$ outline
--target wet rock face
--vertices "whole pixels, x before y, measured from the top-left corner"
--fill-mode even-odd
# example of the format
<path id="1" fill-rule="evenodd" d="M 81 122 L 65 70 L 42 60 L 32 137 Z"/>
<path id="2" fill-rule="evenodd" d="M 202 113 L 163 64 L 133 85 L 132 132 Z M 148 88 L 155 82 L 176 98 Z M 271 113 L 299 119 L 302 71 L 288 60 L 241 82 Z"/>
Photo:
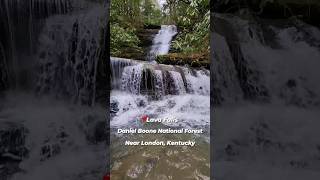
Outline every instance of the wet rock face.
<path id="1" fill-rule="evenodd" d="M 60 126 L 52 136 L 46 138 L 42 143 L 40 150 L 40 159 L 41 161 L 45 161 L 58 155 L 62 152 L 63 147 L 67 144 L 71 142 L 70 136 L 64 126 Z"/>
<path id="2" fill-rule="evenodd" d="M 280 98 L 284 99 L 285 103 L 288 105 L 292 105 L 302 107 L 316 106 L 320 105 L 320 102 L 317 93 L 316 93 L 306 85 L 307 81 L 305 78 L 301 77 L 297 79 L 288 79 L 288 81 L 283 85 L 281 90 L 279 94 Z"/>
<path id="3" fill-rule="evenodd" d="M 108 125 L 104 118 L 98 116 L 90 115 L 87 117 L 86 117 L 80 125 L 80 129 L 84 132 L 86 140 L 90 143 L 92 144 L 96 144 L 106 142 L 106 144 L 109 139 L 107 135 L 109 132 L 108 128 L 107 130 Z"/>
<path id="4" fill-rule="evenodd" d="M 265 102 L 269 100 L 270 96 L 267 88 L 264 84 L 264 77 L 262 73 L 255 66 L 255 64 L 251 63 L 249 58 L 244 56 L 244 53 L 241 47 L 242 46 L 240 38 L 236 31 L 234 26 L 229 22 L 224 19 L 217 17 L 216 16 L 214 20 L 215 24 L 214 32 L 222 35 L 225 42 L 225 47 L 229 53 L 229 57 L 218 55 L 220 54 L 215 54 L 215 59 L 221 62 L 212 62 L 220 65 L 224 63 L 220 61 L 225 61 L 227 60 L 218 58 L 229 58 L 233 61 L 227 63 L 234 65 L 234 69 L 236 76 L 243 93 L 243 98 L 247 100 Z M 223 98 L 218 95 L 221 94 L 219 87 L 214 87 L 216 99 L 216 103 L 219 104 L 223 101 Z M 229 88 L 227 83 L 222 83 L 223 86 L 228 89 Z M 257 32 L 248 31 L 249 35 L 253 36 L 252 34 Z M 217 73 L 228 73 L 226 72 L 220 72 L 219 68 L 217 72 L 214 72 L 218 75 Z M 220 81 L 224 81 L 226 82 L 231 80 L 225 79 L 220 79 Z M 217 52 L 221 50 L 222 47 L 217 47 Z M 215 84 L 215 82 L 212 83 Z"/>
<path id="5" fill-rule="evenodd" d="M 242 96 L 244 100 L 268 103 L 274 101 L 275 98 L 281 100 L 284 104 L 304 107 L 309 106 L 319 106 L 319 91 L 318 86 L 313 85 L 317 77 L 315 66 L 318 62 L 319 51 L 319 29 L 304 22 L 296 19 L 269 20 L 256 18 L 256 15 L 252 15 L 253 19 L 239 15 L 221 14 L 215 14 L 214 19 L 213 36 L 214 47 L 213 62 L 213 93 L 216 104 L 220 104 L 232 97 L 236 103 L 236 98 L 233 98 L 233 94 L 238 94 Z M 282 63 L 291 69 L 300 69 L 294 73 L 290 71 L 285 71 L 280 68 Z M 239 83 L 242 92 L 239 94 L 236 88 L 232 85 Z M 301 51 L 296 50 L 301 44 L 305 44 Z M 297 52 L 304 52 L 301 56 Z M 309 61 L 304 61 L 306 56 Z M 310 73 L 303 69 L 309 69 Z"/>
<path id="6" fill-rule="evenodd" d="M 14 124 L 8 123 L 0 123 L 0 168 L 0 177 L 5 177 L 14 173 L 20 170 L 18 166 L 21 161 L 26 158 L 27 158 L 29 151 L 25 146 L 25 142 L 28 131 L 26 128 L 21 125 Z"/>
<path id="7" fill-rule="evenodd" d="M 221 13 L 230 13 L 234 14 L 239 13 L 240 10 L 247 9 L 257 15 L 258 17 L 270 19 L 286 19 L 295 16 L 304 21 L 308 23 L 316 26 L 320 26 L 320 21 L 318 17 L 320 16 L 320 3 L 317 1 L 304 1 L 290 0 L 282 1 L 280 0 L 276 1 L 254 0 L 246 1 L 248 0 L 230 1 L 225 0 L 216 2 L 211 1 L 212 12 Z"/>
<path id="8" fill-rule="evenodd" d="M 112 115 L 118 112 L 119 110 L 118 105 L 120 104 L 116 101 L 112 101 L 110 104 L 110 111 L 111 115 Z"/>
<path id="9" fill-rule="evenodd" d="M 311 2 L 305 1 L 297 2 L 292 0 L 285 3 L 273 2 L 269 2 L 265 3 L 264 8 L 260 10 L 261 12 L 260 17 L 265 18 L 272 18 L 270 19 L 279 18 L 289 18 L 295 16 L 297 16 L 302 20 L 313 25 L 318 26 L 320 25 L 320 21 L 318 17 L 319 17 L 320 13 L 320 4 L 315 2 Z"/>
<path id="10" fill-rule="evenodd" d="M 4 50 L 0 42 L 0 92 L 7 89 L 9 84 L 8 74 L 7 69 L 8 71 L 6 64 L 6 62 Z"/>
<path id="11" fill-rule="evenodd" d="M 141 46 L 146 50 L 152 45 L 153 41 L 154 38 L 156 34 L 157 34 L 161 27 L 160 26 L 148 27 L 148 26 L 143 29 L 142 29 L 138 32 L 138 36 L 141 42 Z M 145 54 L 147 53 L 146 51 Z"/>
<path id="12" fill-rule="evenodd" d="M 231 45 L 229 45 L 230 50 L 231 50 L 235 65 L 235 67 L 238 73 L 238 78 L 242 89 L 244 94 L 244 98 L 246 99 L 256 101 L 254 100 L 261 101 L 268 101 L 269 95 L 269 93 L 267 89 L 262 83 L 262 74 L 257 70 L 251 68 L 246 60 L 243 56 L 240 47 L 239 47 L 235 44 Z"/>
<path id="13" fill-rule="evenodd" d="M 38 61 L 37 66 L 40 70 L 36 75 L 36 92 L 39 94 L 52 94 L 59 98 L 67 100 L 78 104 L 91 105 L 95 104 L 98 97 L 101 103 L 102 96 L 107 95 L 101 91 L 97 91 L 97 86 L 102 87 L 103 91 L 107 92 L 107 86 L 103 85 L 108 81 L 105 68 L 107 67 L 106 62 L 101 62 L 107 59 L 105 52 L 106 48 L 105 36 L 107 27 L 100 21 L 104 20 L 104 9 L 98 5 L 92 9 L 89 9 L 83 13 L 83 18 L 78 18 L 77 14 L 71 14 L 67 16 L 60 16 L 50 17 L 45 24 L 41 35 L 39 39 L 39 47 L 37 57 L 35 57 Z"/>
<path id="14" fill-rule="evenodd" d="M 59 0 L 55 1 L 47 0 L 2 0 L 0 3 L 0 64 L 1 68 L 0 77 L 0 89 L 16 88 L 19 85 L 25 86 L 25 74 L 21 74 L 27 63 L 29 65 L 34 62 L 26 63 L 26 57 L 33 54 L 36 50 L 37 41 L 42 28 L 42 25 L 45 19 L 53 15 L 69 13 L 72 9 L 71 0 Z M 6 75 L 4 74 L 4 70 L 6 71 Z M 6 81 L 2 80 L 6 77 Z M 5 68 L 3 64 L 5 64 Z"/>
<path id="15" fill-rule="evenodd" d="M 95 93 L 96 64 L 98 59 L 97 50 L 98 46 L 97 39 L 94 38 L 93 32 L 82 23 L 82 27 L 76 19 L 72 26 L 73 27 L 66 27 L 64 34 L 60 32 L 59 28 L 67 25 L 59 23 L 60 27 L 54 23 L 49 27 L 47 29 L 49 38 L 56 47 L 45 47 L 50 45 L 45 41 L 42 42 L 44 47 L 39 55 L 40 61 L 40 73 L 38 74 L 37 93 L 42 94 L 52 93 L 57 95 L 59 97 L 69 99 L 73 102 L 90 105 L 94 103 Z M 62 49 L 57 46 L 62 42 L 67 49 Z M 68 34 L 67 41 L 63 39 L 65 34 Z M 43 53 L 46 56 L 43 58 Z M 58 53 L 58 56 L 54 55 Z"/>
<path id="16" fill-rule="evenodd" d="M 57 155 L 61 152 L 61 148 L 59 144 L 46 144 L 42 146 L 40 154 L 41 154 L 41 161 L 43 161 Z"/>
<path id="17" fill-rule="evenodd" d="M 104 13 L 108 14 L 102 5 L 106 1 L 96 0 L 88 1 L 58 0 L 54 1 L 48 0 L 2 0 L 0 6 L 0 90 L 19 88 L 34 91 L 39 94 L 48 94 L 80 104 L 90 105 L 94 104 L 97 98 L 101 103 L 105 99 L 106 91 L 107 74 L 105 69 L 107 65 L 99 61 L 105 61 L 109 56 L 105 52 L 108 48 L 106 37 L 108 33 L 104 23 L 101 22 L 106 20 Z M 83 17 L 78 19 L 78 11 L 81 7 Z M 97 84 L 104 89 L 100 91 L 96 90 Z M 88 2 L 91 6 L 86 6 Z"/>
<path id="18" fill-rule="evenodd" d="M 16 156 L 21 158 L 21 159 L 26 157 L 28 153 L 28 149 L 24 146 L 25 144 L 26 135 L 28 134 L 28 130 L 25 128 L 23 126 L 9 123 L 2 123 L 0 124 L 4 127 L 0 129 L 0 145 L 1 143 L 0 150 L 0 155 L 5 155 L 3 154 L 9 153 Z"/>

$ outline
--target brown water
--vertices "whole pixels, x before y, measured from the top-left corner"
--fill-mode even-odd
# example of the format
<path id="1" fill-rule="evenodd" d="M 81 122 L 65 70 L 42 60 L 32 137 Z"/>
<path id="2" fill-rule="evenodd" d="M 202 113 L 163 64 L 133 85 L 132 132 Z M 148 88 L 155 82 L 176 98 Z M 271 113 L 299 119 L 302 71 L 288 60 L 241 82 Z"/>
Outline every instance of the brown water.
<path id="1" fill-rule="evenodd" d="M 209 143 L 205 141 L 203 137 L 196 137 L 195 135 L 183 134 L 136 134 L 119 137 L 113 136 L 111 138 L 111 180 L 128 180 L 132 179 L 147 180 L 175 180 L 186 179 L 205 180 L 210 179 L 210 154 Z M 191 140 L 195 140 L 196 144 L 192 147 L 188 146 L 124 146 L 124 140 L 139 141 L 141 140 L 146 141 L 152 141 L 157 140 L 161 141 L 172 140 L 179 140 L 184 141 Z"/>

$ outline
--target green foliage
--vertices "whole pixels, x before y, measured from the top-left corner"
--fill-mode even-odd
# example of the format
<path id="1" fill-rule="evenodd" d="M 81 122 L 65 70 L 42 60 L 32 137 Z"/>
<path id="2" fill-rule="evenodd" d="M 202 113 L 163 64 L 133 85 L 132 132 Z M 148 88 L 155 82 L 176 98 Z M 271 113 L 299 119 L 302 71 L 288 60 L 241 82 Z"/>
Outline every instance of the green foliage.
<path id="1" fill-rule="evenodd" d="M 209 0 L 167 0 L 167 2 L 164 7 L 164 10 L 167 14 L 167 18 L 168 22 L 173 22 L 177 24 L 179 26 L 191 28 L 194 24 L 196 22 L 201 21 L 202 17 L 210 10 Z"/>
<path id="2" fill-rule="evenodd" d="M 200 52 L 207 52 L 209 49 L 209 32 L 210 20 L 210 16 L 209 12 L 204 16 L 203 21 L 195 23 L 193 28 L 191 30 L 189 29 L 185 29 L 180 33 L 176 39 L 172 44 L 174 49 L 179 52 L 189 53 Z"/>
<path id="3" fill-rule="evenodd" d="M 172 44 L 175 51 L 185 53 L 199 53 L 197 52 L 208 53 L 209 51 L 209 37 L 210 15 L 210 9 L 209 0 L 167 0 L 167 4 L 164 6 L 165 10 L 168 14 L 167 21 L 175 22 L 181 31 L 175 40 Z"/>
<path id="4" fill-rule="evenodd" d="M 136 24 L 141 22 L 141 13 L 140 6 L 141 0 L 113 0 L 111 1 L 110 10 L 110 21 L 111 23 L 116 22 L 114 23 L 119 23 L 122 25 L 127 26 L 132 24 Z"/>
<path id="5" fill-rule="evenodd" d="M 154 0 L 111 0 L 110 13 L 111 47 L 111 55 L 116 56 L 121 56 L 127 52 L 132 53 L 141 52 L 140 41 L 137 35 L 137 30 L 142 29 L 145 25 L 150 26 L 161 25 L 162 18 L 162 14 L 160 10 L 156 5 Z"/>
<path id="6" fill-rule="evenodd" d="M 152 8 L 153 10 L 149 12 L 150 13 L 144 16 L 144 20 L 143 24 L 148 26 L 149 25 L 159 26 L 161 25 L 163 20 L 162 17 L 162 13 L 160 9 L 156 9 L 155 5 L 153 5 Z"/>
<path id="7" fill-rule="evenodd" d="M 139 39 L 138 34 L 143 27 L 156 27 L 162 24 L 177 24 L 179 31 L 178 37 L 172 42 L 173 49 L 178 53 L 183 53 L 182 57 L 178 55 L 173 57 L 180 57 L 181 61 L 184 61 L 188 55 L 196 55 L 202 59 L 209 56 L 209 38 L 210 10 L 209 0 L 167 0 L 167 1 L 162 10 L 160 10 L 154 0 L 112 0 L 110 10 L 111 44 L 111 55 L 116 56 L 124 56 L 143 55 L 141 42 Z M 192 62 L 198 62 L 193 60 Z"/>
<path id="8" fill-rule="evenodd" d="M 111 36 L 110 40 L 111 50 L 111 55 L 114 56 L 120 56 L 122 52 L 121 53 L 121 49 L 126 48 L 130 48 L 131 50 L 138 51 L 142 51 L 140 47 L 138 46 L 140 42 L 139 38 L 136 36 L 135 32 L 136 30 L 132 28 L 130 29 L 128 28 L 126 29 L 122 27 L 117 24 L 113 24 L 110 28 Z"/>
<path id="9" fill-rule="evenodd" d="M 161 24 L 162 16 L 161 10 L 157 7 L 154 1 L 155 0 L 112 0 L 111 2 L 110 13 L 110 22 L 113 23 L 117 23 L 121 25 L 119 26 L 127 27 L 132 26 L 136 28 L 142 28 L 145 23 L 150 24 L 155 24 L 159 25 Z"/>

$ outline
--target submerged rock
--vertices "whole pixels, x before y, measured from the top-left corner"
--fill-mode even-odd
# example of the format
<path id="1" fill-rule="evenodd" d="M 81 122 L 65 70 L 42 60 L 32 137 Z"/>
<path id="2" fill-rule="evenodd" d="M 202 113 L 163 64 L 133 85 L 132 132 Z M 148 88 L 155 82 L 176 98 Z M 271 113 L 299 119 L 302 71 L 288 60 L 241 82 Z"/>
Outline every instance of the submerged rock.
<path id="1" fill-rule="evenodd" d="M 0 177 L 5 177 L 20 171 L 19 164 L 23 159 L 27 158 L 29 151 L 27 147 L 25 145 L 26 137 L 28 133 L 28 131 L 23 125 L 5 122 L 1 122 L 0 125 Z"/>

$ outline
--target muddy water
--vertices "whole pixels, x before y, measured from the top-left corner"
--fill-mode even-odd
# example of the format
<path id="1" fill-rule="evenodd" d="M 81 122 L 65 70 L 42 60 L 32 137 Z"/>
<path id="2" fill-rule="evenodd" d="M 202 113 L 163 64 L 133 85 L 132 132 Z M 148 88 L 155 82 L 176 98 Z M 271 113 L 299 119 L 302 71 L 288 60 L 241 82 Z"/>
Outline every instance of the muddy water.
<path id="1" fill-rule="evenodd" d="M 210 179 L 210 158 L 209 156 L 210 152 L 209 145 L 203 138 L 192 135 L 181 134 L 177 135 L 167 134 L 147 134 L 142 135 L 131 135 L 123 137 L 119 137 L 113 136 L 111 150 L 112 157 L 111 178 L 114 180 L 128 180 L 132 179 L 147 180 L 163 180 L 192 179 L 197 179 L 201 180 Z M 170 140 L 180 140 L 182 141 L 195 140 L 197 144 L 193 147 L 187 146 L 123 146 L 125 140 L 139 141 Z"/>

